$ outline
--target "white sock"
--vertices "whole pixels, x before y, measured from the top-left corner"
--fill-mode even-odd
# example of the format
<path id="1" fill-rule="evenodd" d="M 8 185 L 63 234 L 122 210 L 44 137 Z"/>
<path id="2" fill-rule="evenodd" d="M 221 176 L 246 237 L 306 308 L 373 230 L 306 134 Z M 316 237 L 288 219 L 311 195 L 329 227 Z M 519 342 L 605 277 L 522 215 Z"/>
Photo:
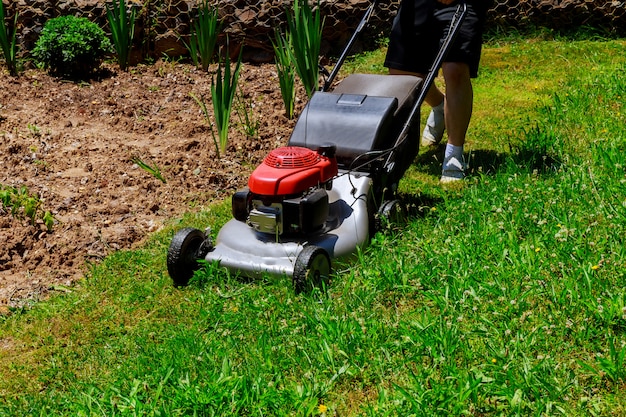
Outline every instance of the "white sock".
<path id="1" fill-rule="evenodd" d="M 444 158 L 444 161 L 448 160 L 453 157 L 454 157 L 460 161 L 464 160 L 463 159 L 463 155 L 464 147 L 463 145 L 459 146 L 456 146 L 449 143 L 447 143 L 446 146 Z"/>

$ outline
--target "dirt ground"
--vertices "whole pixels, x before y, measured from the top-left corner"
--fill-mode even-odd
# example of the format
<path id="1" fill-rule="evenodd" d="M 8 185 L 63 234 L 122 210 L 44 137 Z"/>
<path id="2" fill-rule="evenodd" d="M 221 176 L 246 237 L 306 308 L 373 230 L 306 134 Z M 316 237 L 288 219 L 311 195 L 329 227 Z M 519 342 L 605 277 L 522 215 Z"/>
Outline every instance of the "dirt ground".
<path id="1" fill-rule="evenodd" d="M 56 219 L 50 232 L 40 219 L 34 224 L 0 205 L 0 314 L 46 296 L 51 291 L 70 285 L 85 274 L 86 261 L 96 262 L 115 250 L 133 247 L 168 221 L 195 207 L 200 207 L 220 198 L 225 198 L 246 184 L 250 172 L 272 148 L 286 144 L 295 121 L 286 118 L 274 66 L 270 64 L 257 66 L 244 64 L 239 82 L 244 104 L 254 124 L 258 122 L 258 134 L 254 137 L 246 136 L 235 112 L 231 120 L 228 149 L 221 159 L 217 158 L 210 128 L 199 106 L 190 95 L 204 96 L 211 112 L 210 98 L 211 74 L 180 63 L 158 62 L 153 65 L 132 67 L 129 72 L 120 72 L 116 66 L 105 64 L 103 73 L 88 83 L 72 83 L 54 78 L 40 70 L 27 70 L 16 78 L 0 73 L 0 186 L 19 188 L 24 186 L 41 200 L 41 209 L 50 211 Z M 134 157 L 159 167 L 166 181 L 162 182 L 134 163 Z M 299 91 L 298 110 L 304 101 L 303 93 Z"/>

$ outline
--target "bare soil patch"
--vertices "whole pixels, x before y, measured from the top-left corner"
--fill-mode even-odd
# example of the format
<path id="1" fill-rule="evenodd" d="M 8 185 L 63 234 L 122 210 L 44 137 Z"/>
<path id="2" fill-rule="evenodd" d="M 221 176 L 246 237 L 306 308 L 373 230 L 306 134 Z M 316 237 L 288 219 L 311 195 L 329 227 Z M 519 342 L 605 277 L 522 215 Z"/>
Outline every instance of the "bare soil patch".
<path id="1" fill-rule="evenodd" d="M 96 262 L 113 251 L 133 247 L 168 221 L 189 210 L 192 205 L 199 207 L 229 195 L 246 184 L 250 172 L 272 148 L 286 144 L 295 122 L 285 117 L 278 81 L 273 65 L 243 65 L 239 83 L 240 91 L 253 119 L 260 123 L 256 137 L 247 137 L 234 113 L 231 123 L 228 151 L 221 159 L 217 159 L 210 128 L 197 104 L 190 95 L 204 96 L 209 104 L 212 72 L 206 73 L 184 63 L 158 62 L 153 65 L 132 67 L 129 72 L 121 72 L 114 66 L 105 65 L 103 75 L 87 83 L 71 83 L 51 77 L 43 71 L 29 70 L 15 78 L 3 74 L 0 78 L 0 184 L 13 187 L 25 186 L 41 199 L 43 209 L 51 211 L 56 220 L 50 233 L 41 221 L 33 225 L 29 221 L 12 216 L 6 208 L 0 207 L 0 312 L 46 296 L 50 290 L 70 285 L 85 274 L 86 261 Z M 159 167 L 167 182 L 163 183 L 132 162 L 135 157 Z"/>

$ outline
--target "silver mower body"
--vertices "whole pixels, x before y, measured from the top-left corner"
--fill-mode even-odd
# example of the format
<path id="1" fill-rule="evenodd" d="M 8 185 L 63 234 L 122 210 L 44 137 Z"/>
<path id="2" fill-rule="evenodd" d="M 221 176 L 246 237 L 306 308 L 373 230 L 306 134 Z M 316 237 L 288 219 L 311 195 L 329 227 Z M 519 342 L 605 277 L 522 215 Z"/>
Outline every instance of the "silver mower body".
<path id="1" fill-rule="evenodd" d="M 260 277 L 265 274 L 292 276 L 299 255 L 306 246 L 311 245 L 324 249 L 332 259 L 343 258 L 354 254 L 357 247 L 365 246 L 369 240 L 371 217 L 368 197 L 371 193 L 372 181 L 368 176 L 357 173 L 341 172 L 333 182 L 333 188 L 328 191 L 330 205 L 329 215 L 325 227 L 318 232 L 309 236 L 299 236 L 285 237 L 259 232 L 242 221 L 232 219 L 221 228 L 217 236 L 213 250 L 206 254 L 205 260 L 209 262 L 218 261 L 219 265 L 237 274 L 249 277 Z"/>

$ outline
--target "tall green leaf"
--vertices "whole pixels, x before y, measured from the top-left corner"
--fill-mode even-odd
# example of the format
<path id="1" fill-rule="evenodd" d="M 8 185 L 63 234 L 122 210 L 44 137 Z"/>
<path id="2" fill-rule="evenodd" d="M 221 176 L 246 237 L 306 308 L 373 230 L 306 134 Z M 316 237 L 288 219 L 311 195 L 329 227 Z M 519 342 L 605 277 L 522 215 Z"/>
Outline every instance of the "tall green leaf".
<path id="1" fill-rule="evenodd" d="M 114 45 L 116 50 L 118 63 L 123 72 L 127 69 L 134 36 L 136 13 L 136 8 L 129 11 L 125 4 L 125 0 L 119 0 L 118 4 L 114 0 L 111 6 L 107 6 L 107 14 L 108 20 L 111 30 Z"/>
<path id="2" fill-rule="evenodd" d="M 232 106 L 236 91 L 242 60 L 242 54 L 240 53 L 234 71 L 232 71 L 230 59 L 227 52 L 223 63 L 220 58 L 216 75 L 214 76 L 211 88 L 215 122 L 218 131 L 219 141 L 219 147 L 218 156 L 225 153 L 228 142 L 228 133 L 230 116 L 232 111 Z"/>
<path id="3" fill-rule="evenodd" d="M 293 53 L 293 58 L 297 72 L 303 84 L 308 96 L 311 97 L 314 91 L 318 89 L 319 77 L 319 59 L 323 24 L 320 14 L 319 0 L 314 13 L 307 0 L 295 0 L 293 6 L 292 13 L 287 15 L 287 21 L 293 48 L 290 53 Z"/>
<path id="4" fill-rule="evenodd" d="M 17 65 L 16 61 L 17 49 L 16 38 L 18 14 L 16 11 L 13 22 L 13 28 L 12 32 L 9 25 L 5 25 L 5 15 L 4 4 L 0 0 L 0 45 L 2 49 L 9 72 L 13 76 L 17 76 Z"/>
<path id="5" fill-rule="evenodd" d="M 207 122 L 211 128 L 211 132 L 213 141 L 216 151 L 218 159 L 220 158 L 219 145 L 217 138 L 213 129 L 213 126 L 211 122 L 211 116 L 208 110 L 207 106 L 206 101 L 202 95 L 198 96 L 192 92 L 190 95 L 199 106 Z"/>
<path id="6" fill-rule="evenodd" d="M 210 64 L 213 58 L 218 36 L 221 29 L 217 8 L 210 6 L 207 0 L 203 0 L 198 7 L 198 15 L 195 20 L 192 27 L 192 32 L 190 36 L 190 42 L 186 45 L 195 66 L 201 65 L 203 71 L 207 71 Z"/>
<path id="7" fill-rule="evenodd" d="M 282 35 L 276 30 L 275 37 L 275 41 L 273 41 L 273 47 L 275 54 L 275 61 L 281 93 L 287 116 L 290 120 L 294 116 L 295 92 L 295 80 L 296 70 L 291 51 L 291 37 L 289 33 Z"/>

